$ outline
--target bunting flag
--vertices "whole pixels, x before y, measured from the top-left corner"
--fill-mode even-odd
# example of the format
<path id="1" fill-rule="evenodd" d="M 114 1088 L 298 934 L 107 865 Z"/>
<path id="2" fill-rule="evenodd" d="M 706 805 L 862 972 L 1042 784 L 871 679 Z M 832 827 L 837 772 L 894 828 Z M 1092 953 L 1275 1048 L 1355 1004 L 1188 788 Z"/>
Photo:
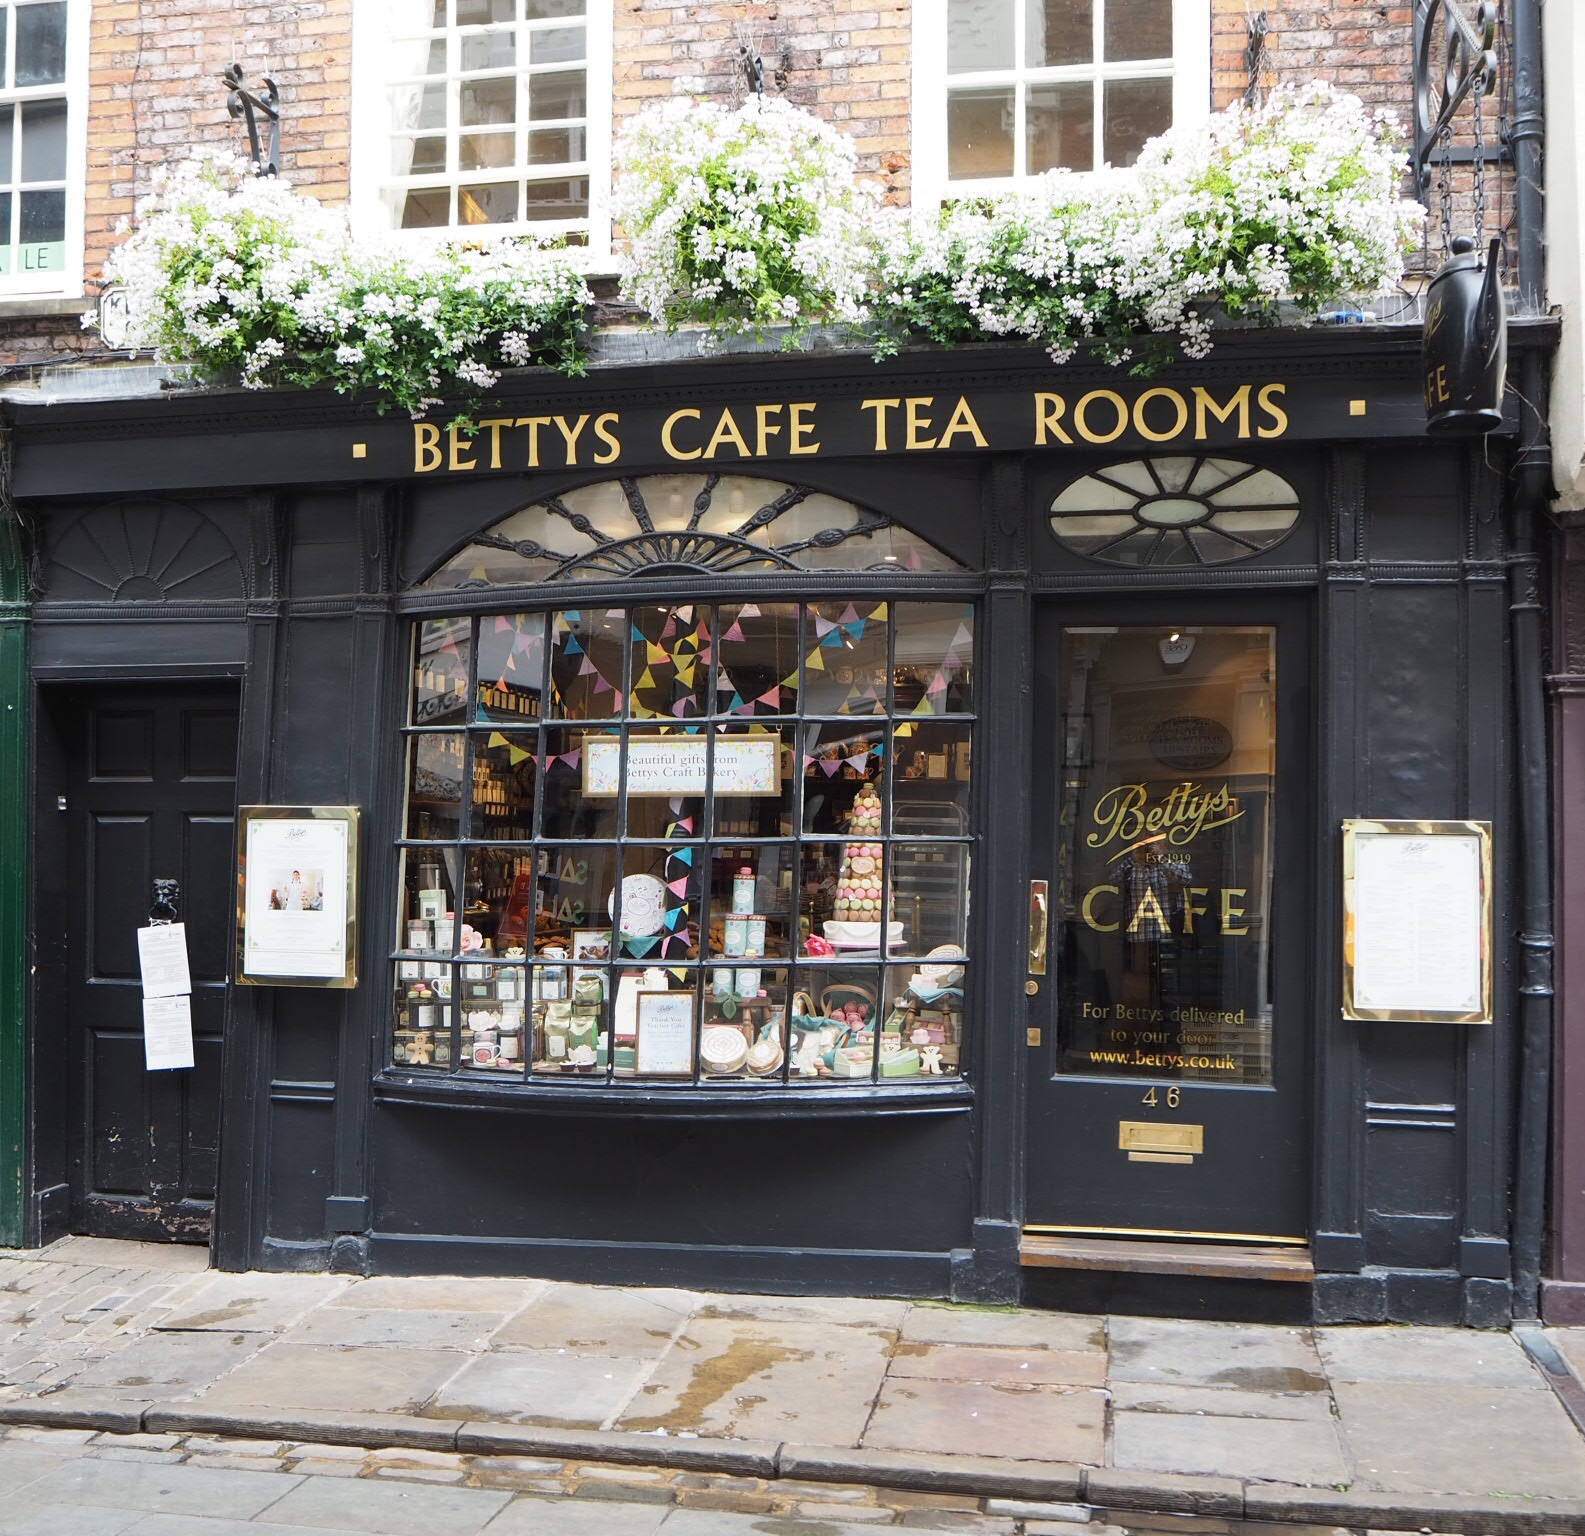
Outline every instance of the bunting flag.
<path id="1" fill-rule="evenodd" d="M 629 954 L 637 958 L 647 957 L 656 947 L 659 942 L 658 936 L 647 936 L 643 937 L 623 934 L 622 941 Z"/>
<path id="2" fill-rule="evenodd" d="M 721 637 L 723 642 L 745 642 L 745 638 L 740 621 L 735 621 Z"/>
<path id="3" fill-rule="evenodd" d="M 597 674 L 597 670 L 591 658 L 585 655 L 578 671 L 578 675 L 583 676 Z"/>
<path id="4" fill-rule="evenodd" d="M 867 750 L 842 760 L 856 771 L 863 772 L 866 768 L 871 752 Z"/>
<path id="5" fill-rule="evenodd" d="M 859 617 L 855 606 L 850 602 L 837 622 L 845 628 L 849 628 L 854 624 L 859 622 Z"/>
<path id="6" fill-rule="evenodd" d="M 756 618 L 761 617 L 761 611 L 757 604 L 748 603 L 741 606 L 739 610 L 739 618 Z"/>
<path id="7" fill-rule="evenodd" d="M 583 649 L 580 645 L 575 635 L 568 634 L 563 647 L 563 654 L 568 656 L 584 654 Z"/>
<path id="8" fill-rule="evenodd" d="M 510 620 L 504 616 L 497 616 L 495 620 L 495 624 L 494 628 L 496 633 L 508 632 L 512 630 L 514 626 Z"/>
<path id="9" fill-rule="evenodd" d="M 659 636 L 663 640 L 675 636 L 677 632 L 677 610 L 670 610 L 667 615 L 666 621 Z"/>
<path id="10" fill-rule="evenodd" d="M 754 702 L 766 704 L 772 710 L 779 708 L 781 700 L 781 689 L 784 684 L 774 685 L 757 698 Z"/>
<path id="11" fill-rule="evenodd" d="M 509 746 L 508 740 L 500 731 L 490 733 L 487 739 L 487 747 Z"/>
<path id="12" fill-rule="evenodd" d="M 816 647 L 805 659 L 805 666 L 808 671 L 825 671 L 826 667 L 820 649 Z"/>
<path id="13" fill-rule="evenodd" d="M 690 877 L 685 875 L 677 879 L 669 882 L 667 888 L 675 895 L 682 897 L 686 895 Z"/>
<path id="14" fill-rule="evenodd" d="M 664 663 L 671 659 L 665 647 L 653 642 L 645 642 L 645 655 L 647 665 L 652 666 L 658 662 Z"/>
<path id="15" fill-rule="evenodd" d="M 603 674 L 597 674 L 593 689 L 597 693 L 612 691 L 612 686 Z"/>

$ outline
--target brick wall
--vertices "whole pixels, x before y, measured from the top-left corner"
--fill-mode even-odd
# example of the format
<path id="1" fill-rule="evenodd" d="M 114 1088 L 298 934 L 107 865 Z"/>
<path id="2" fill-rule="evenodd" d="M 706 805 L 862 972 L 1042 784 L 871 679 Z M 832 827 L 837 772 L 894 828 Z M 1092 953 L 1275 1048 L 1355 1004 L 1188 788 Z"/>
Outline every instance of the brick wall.
<path id="1" fill-rule="evenodd" d="M 92 281 L 112 240 L 116 224 L 131 212 L 135 196 L 153 166 L 201 145 L 241 145 L 243 128 L 227 116 L 221 75 L 231 62 L 240 62 L 250 86 L 265 74 L 275 79 L 282 95 L 284 171 L 295 184 L 331 202 L 346 198 L 350 133 L 351 0 L 304 0 L 283 4 L 249 4 L 228 0 L 97 0 L 92 7 L 85 233 L 87 271 Z"/>
<path id="2" fill-rule="evenodd" d="M 618 133 L 623 122 L 656 98 L 680 93 L 736 104 L 747 91 L 740 50 L 745 44 L 764 58 L 766 89 L 819 113 L 856 141 L 862 171 L 885 178 L 889 201 L 906 201 L 909 151 L 911 0 L 762 0 L 758 3 L 699 4 L 696 0 L 615 0 L 613 110 Z"/>

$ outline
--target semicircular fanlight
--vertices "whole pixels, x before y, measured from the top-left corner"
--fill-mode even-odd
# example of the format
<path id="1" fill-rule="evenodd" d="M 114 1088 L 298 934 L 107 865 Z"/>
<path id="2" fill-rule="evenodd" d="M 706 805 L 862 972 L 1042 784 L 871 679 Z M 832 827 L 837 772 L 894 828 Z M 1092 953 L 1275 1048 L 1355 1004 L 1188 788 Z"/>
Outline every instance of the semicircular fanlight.
<path id="1" fill-rule="evenodd" d="M 530 503 L 478 534 L 420 583 L 419 590 L 459 590 L 528 583 L 710 573 L 762 574 L 786 570 L 944 572 L 964 569 L 955 559 L 889 518 L 811 488 L 749 476 L 666 474 L 603 481 Z"/>
<path id="2" fill-rule="evenodd" d="M 1050 523 L 1055 538 L 1067 549 L 1085 558 L 1132 567 L 1204 566 L 1247 559 L 1271 549 L 1292 531 L 1300 515 L 1299 497 L 1289 482 L 1262 466 L 1222 457 L 1198 455 L 1144 458 L 1116 463 L 1086 474 L 1068 485 L 1051 504 Z"/>

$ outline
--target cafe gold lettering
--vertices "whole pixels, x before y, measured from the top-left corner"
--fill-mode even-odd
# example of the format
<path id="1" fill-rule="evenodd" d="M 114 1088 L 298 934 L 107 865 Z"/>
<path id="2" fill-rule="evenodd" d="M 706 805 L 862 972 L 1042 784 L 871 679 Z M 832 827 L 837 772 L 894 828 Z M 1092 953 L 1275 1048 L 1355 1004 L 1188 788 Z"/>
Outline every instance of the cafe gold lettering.
<path id="1" fill-rule="evenodd" d="M 1086 835 L 1087 846 L 1098 849 L 1114 843 L 1121 844 L 1109 859 L 1111 863 L 1142 846 L 1163 841 L 1178 849 L 1189 844 L 1203 832 L 1216 829 L 1240 818 L 1244 813 L 1224 782 L 1213 791 L 1187 780 L 1173 787 L 1159 804 L 1151 805 L 1145 784 L 1117 785 L 1100 796 L 1091 815 L 1099 830 Z"/>
<path id="2" fill-rule="evenodd" d="M 1148 884 L 1131 903 L 1125 901 L 1121 886 L 1104 882 L 1088 889 L 1080 901 L 1080 918 L 1095 933 L 1109 934 L 1123 931 L 1136 940 L 1154 940 L 1177 933 L 1190 937 L 1201 933 L 1195 919 L 1208 917 L 1209 906 L 1198 903 L 1196 897 L 1211 897 L 1212 888 L 1191 886 L 1181 897 L 1162 897 Z M 1228 887 L 1216 891 L 1214 927 L 1225 936 L 1244 936 L 1250 932 L 1246 917 L 1247 888 Z"/>
<path id="3" fill-rule="evenodd" d="M 413 422 L 413 474 L 613 465 L 629 457 L 678 461 L 751 461 L 819 455 L 824 452 L 893 454 L 949 450 L 1107 446 L 1129 435 L 1148 444 L 1283 438 L 1291 426 L 1285 383 L 1179 387 L 1152 385 L 1132 397 L 1119 389 L 1094 388 L 1074 396 L 1043 390 L 1024 396 L 994 393 L 982 400 L 961 394 L 872 397 L 856 402 L 751 402 L 722 407 L 679 406 L 663 416 L 640 412 L 625 432 L 618 411 L 488 417 L 471 426 Z M 1450 386 L 1445 371 L 1431 370 L 1426 376 L 1426 402 L 1446 401 Z M 1033 416 L 1027 430 L 1016 425 L 1021 400 L 1027 398 Z M 827 440 L 834 419 L 845 429 L 836 445 Z"/>

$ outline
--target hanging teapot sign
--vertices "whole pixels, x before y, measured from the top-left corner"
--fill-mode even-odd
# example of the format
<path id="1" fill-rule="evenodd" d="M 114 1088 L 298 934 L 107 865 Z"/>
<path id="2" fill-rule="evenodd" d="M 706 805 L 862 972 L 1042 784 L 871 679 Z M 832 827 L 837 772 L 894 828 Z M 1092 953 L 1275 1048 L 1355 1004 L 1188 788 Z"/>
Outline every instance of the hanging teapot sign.
<path id="1" fill-rule="evenodd" d="M 1453 255 L 1430 283 L 1422 342 L 1422 353 L 1427 429 L 1432 434 L 1481 434 L 1502 426 L 1506 363 L 1506 313 L 1499 272 L 1500 239 L 1492 239 L 1483 265 L 1472 240 L 1461 235 L 1452 241 Z"/>

